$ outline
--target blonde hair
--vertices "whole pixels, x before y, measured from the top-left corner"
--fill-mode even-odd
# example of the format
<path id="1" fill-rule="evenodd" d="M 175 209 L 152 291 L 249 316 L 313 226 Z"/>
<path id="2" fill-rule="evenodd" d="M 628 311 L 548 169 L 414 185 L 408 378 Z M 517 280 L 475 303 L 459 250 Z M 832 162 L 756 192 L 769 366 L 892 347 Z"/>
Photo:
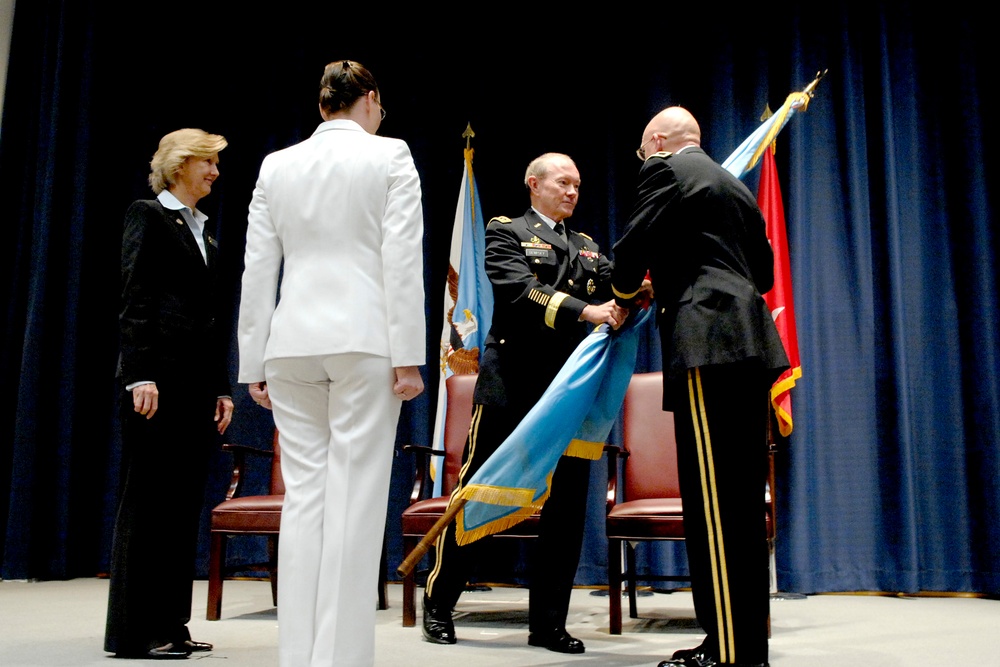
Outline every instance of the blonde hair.
<path id="1" fill-rule="evenodd" d="M 161 138 L 158 148 L 150 163 L 151 171 L 148 180 L 154 193 L 158 194 L 173 184 L 174 178 L 184 162 L 190 157 L 201 158 L 209 158 L 221 151 L 229 144 L 222 135 L 210 134 L 200 129 L 184 128 L 170 133 Z"/>

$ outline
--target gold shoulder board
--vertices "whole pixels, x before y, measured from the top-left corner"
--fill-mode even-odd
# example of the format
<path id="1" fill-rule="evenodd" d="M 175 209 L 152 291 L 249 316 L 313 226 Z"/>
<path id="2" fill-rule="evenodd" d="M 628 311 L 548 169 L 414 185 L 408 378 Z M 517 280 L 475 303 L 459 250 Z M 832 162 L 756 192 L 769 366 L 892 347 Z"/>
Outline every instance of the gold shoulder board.
<path id="1" fill-rule="evenodd" d="M 666 151 L 661 151 L 656 153 L 649 157 L 657 157 L 666 158 L 670 157 L 673 153 Z"/>
<path id="2" fill-rule="evenodd" d="M 592 237 L 584 233 L 580 232 L 575 232 L 579 235 L 582 236 L 587 239 L 593 241 Z"/>
<path id="3" fill-rule="evenodd" d="M 494 222 L 498 222 L 506 224 L 511 222 L 510 218 L 506 216 L 498 216 L 491 218 L 490 223 Z"/>

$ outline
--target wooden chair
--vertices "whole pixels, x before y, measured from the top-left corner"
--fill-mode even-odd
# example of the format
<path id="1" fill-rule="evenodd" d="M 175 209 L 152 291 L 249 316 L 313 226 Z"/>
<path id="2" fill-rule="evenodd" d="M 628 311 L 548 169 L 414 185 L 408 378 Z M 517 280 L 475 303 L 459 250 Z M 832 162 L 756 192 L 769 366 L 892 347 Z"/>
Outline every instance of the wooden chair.
<path id="1" fill-rule="evenodd" d="M 270 579 L 273 603 L 277 606 L 277 546 L 284 487 L 280 466 L 280 450 L 278 434 L 275 430 L 273 441 L 273 452 L 234 444 L 223 444 L 223 450 L 233 453 L 234 465 L 230 484 L 225 500 L 214 508 L 211 513 L 209 572 L 206 620 L 219 620 L 221 613 L 223 581 L 231 571 L 225 566 L 227 539 L 233 535 L 263 535 L 267 537 L 268 560 L 264 563 L 244 565 L 239 569 L 250 571 L 266 571 Z M 246 476 L 248 457 L 271 457 L 271 477 L 268 495 L 240 497 Z"/>
<path id="2" fill-rule="evenodd" d="M 634 543 L 639 541 L 684 540 L 683 514 L 677 466 L 673 413 L 662 411 L 662 372 L 634 374 L 627 391 L 623 408 L 623 450 L 609 449 L 609 484 L 606 528 L 608 540 L 608 573 L 610 609 L 610 634 L 622 634 L 621 589 L 623 578 L 627 583 L 630 618 L 637 618 L 636 579 L 659 581 L 689 581 L 689 576 L 636 574 Z M 768 539 L 773 540 L 773 508 L 769 492 L 765 497 Z M 622 571 L 622 555 L 623 543 L 626 557 L 626 568 Z M 621 475 L 620 489 L 618 482 L 619 464 Z"/>
<path id="3" fill-rule="evenodd" d="M 477 374 L 454 375 L 447 379 L 447 407 L 444 440 L 444 453 L 427 447 L 407 445 L 403 449 L 417 454 L 417 467 L 409 507 L 401 514 L 404 556 L 412 551 L 446 510 L 449 498 L 458 481 L 464 449 L 470 425 L 474 390 Z M 416 620 L 416 584 L 415 571 L 403 578 L 403 627 L 414 627 Z M 537 512 L 524 521 L 493 537 L 537 538 L 539 516 Z M 429 461 L 431 456 L 445 457 L 439 471 L 443 475 L 441 496 L 430 497 Z"/>
<path id="4" fill-rule="evenodd" d="M 213 509 L 211 515 L 208 596 L 206 620 L 219 620 L 221 613 L 223 581 L 233 569 L 225 566 L 227 539 L 233 535 L 262 535 L 267 537 L 268 560 L 264 563 L 238 566 L 239 571 L 267 571 L 270 580 L 273 604 L 277 605 L 277 552 L 281 512 L 285 490 L 280 464 L 281 455 L 278 434 L 275 430 L 273 441 L 273 452 L 234 444 L 223 444 L 223 450 L 233 453 L 234 465 L 230 484 L 225 500 Z M 271 457 L 271 477 L 268 495 L 240 497 L 246 474 L 248 456 Z M 378 591 L 378 609 L 388 609 L 387 595 L 386 550 L 383 542 Z"/>

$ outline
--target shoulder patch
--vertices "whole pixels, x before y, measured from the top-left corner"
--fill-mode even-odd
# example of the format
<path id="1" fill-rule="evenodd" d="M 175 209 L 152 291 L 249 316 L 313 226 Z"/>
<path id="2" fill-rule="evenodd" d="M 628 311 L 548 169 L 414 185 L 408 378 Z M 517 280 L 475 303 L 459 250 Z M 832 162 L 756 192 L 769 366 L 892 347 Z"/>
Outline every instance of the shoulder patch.
<path id="1" fill-rule="evenodd" d="M 593 241 L 592 237 L 584 233 L 580 232 L 576 232 L 578 235 L 583 237 L 589 240 Z"/>
<path id="2" fill-rule="evenodd" d="M 490 223 L 494 222 L 498 222 L 506 224 L 512 221 L 509 217 L 505 216 L 497 216 L 490 219 Z"/>

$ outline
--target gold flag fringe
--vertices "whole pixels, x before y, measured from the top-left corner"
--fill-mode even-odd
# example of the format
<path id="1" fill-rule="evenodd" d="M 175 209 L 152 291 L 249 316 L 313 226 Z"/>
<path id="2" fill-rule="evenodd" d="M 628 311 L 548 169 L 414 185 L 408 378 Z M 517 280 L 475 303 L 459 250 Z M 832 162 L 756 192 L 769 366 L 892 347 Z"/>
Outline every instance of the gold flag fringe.
<path id="1" fill-rule="evenodd" d="M 481 485 L 471 485 L 464 488 L 452 502 L 459 498 L 465 498 L 469 500 L 480 500 L 478 494 L 498 493 L 498 497 L 507 498 L 527 498 L 527 502 L 523 504 L 510 514 L 487 523 L 472 530 L 464 530 L 464 507 L 460 510 L 456 519 L 456 541 L 461 547 L 483 537 L 501 532 L 523 521 L 540 509 L 549 496 L 553 474 L 547 475 L 544 494 L 537 500 L 532 500 L 533 490 L 498 487 L 488 487 Z M 494 504 L 514 505 L 505 502 Z M 512 492 L 505 496 L 503 492 Z"/>
<path id="2" fill-rule="evenodd" d="M 563 455 L 592 460 L 598 460 L 603 456 L 604 450 L 604 443 L 572 439 L 566 449 Z"/>

